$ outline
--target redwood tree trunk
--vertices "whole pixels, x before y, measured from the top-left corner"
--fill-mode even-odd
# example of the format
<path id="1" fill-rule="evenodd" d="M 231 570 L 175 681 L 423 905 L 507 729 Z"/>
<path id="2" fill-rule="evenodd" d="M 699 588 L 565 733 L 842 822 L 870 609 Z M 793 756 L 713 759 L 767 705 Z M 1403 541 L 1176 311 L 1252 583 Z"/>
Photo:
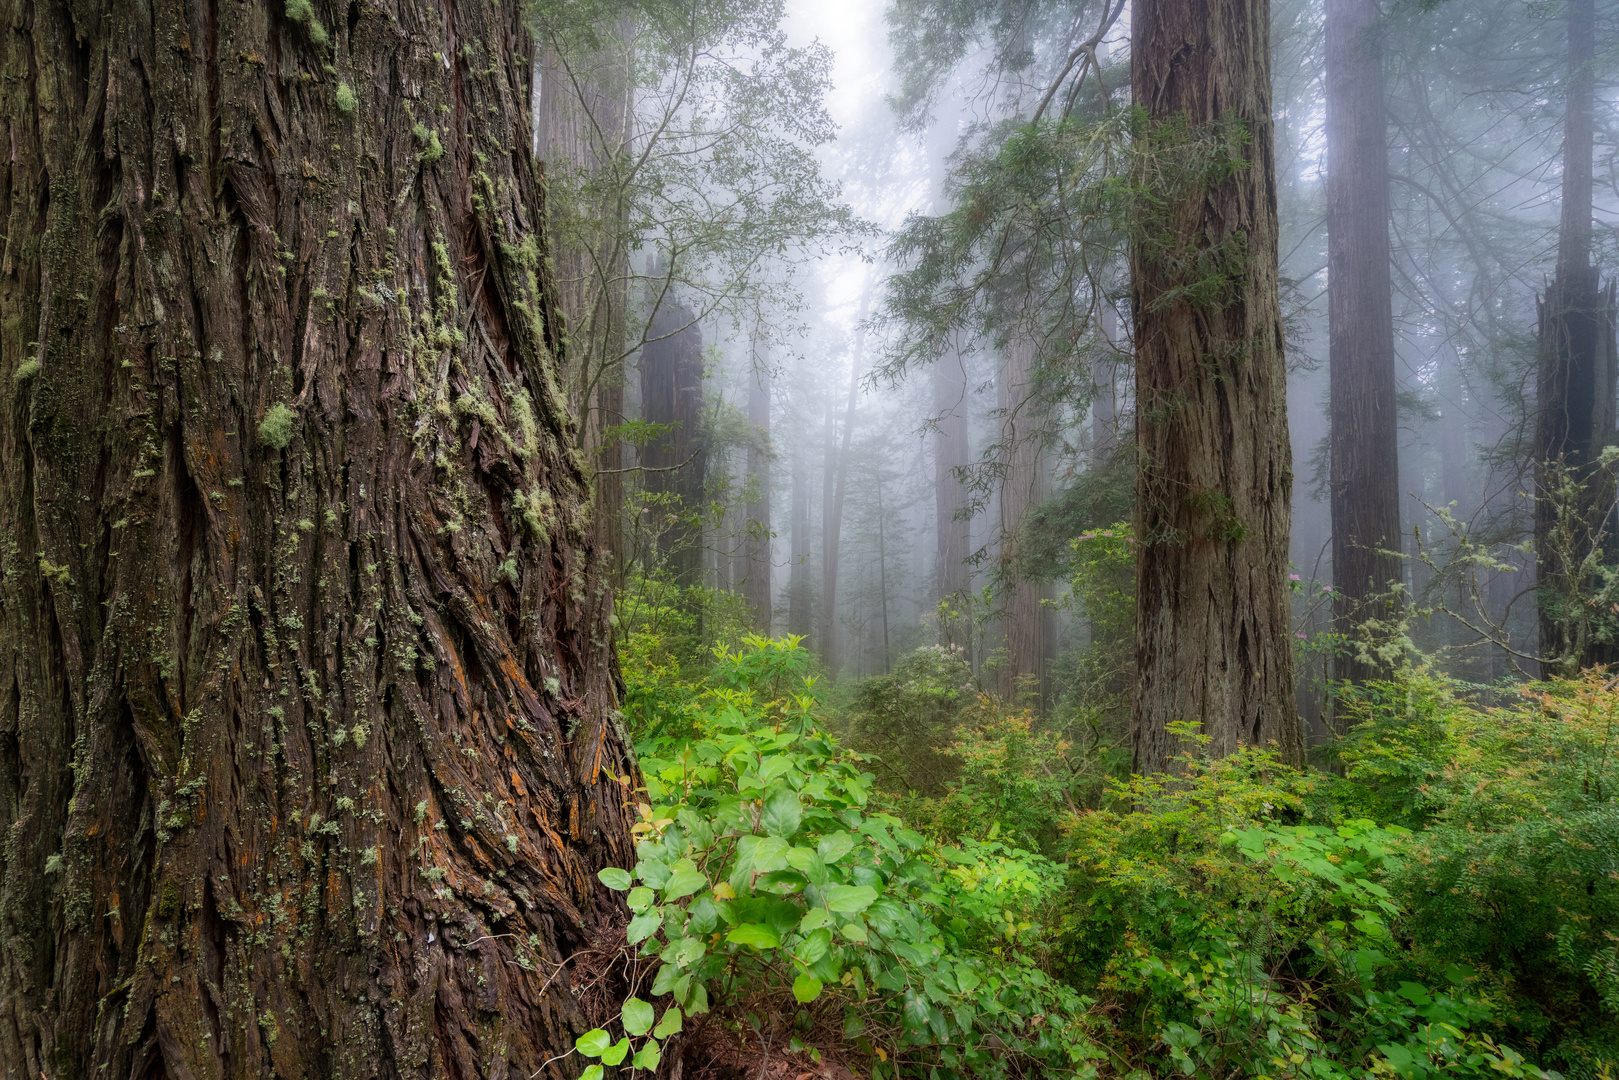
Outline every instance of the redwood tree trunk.
<path id="1" fill-rule="evenodd" d="M 1539 366 L 1537 383 L 1535 548 L 1540 618 L 1540 655 L 1550 661 L 1546 674 L 1572 674 L 1582 666 L 1619 660 L 1617 643 L 1594 639 L 1583 593 L 1593 585 L 1580 570 L 1594 546 L 1614 540 L 1599 533 L 1614 504 L 1610 471 L 1592 465 L 1615 429 L 1615 300 L 1612 286 L 1604 288 L 1592 260 L 1593 172 L 1595 83 L 1595 0 L 1569 0 L 1569 52 L 1559 245 L 1555 274 L 1539 307 Z"/>
<path id="2" fill-rule="evenodd" d="M 1383 642 L 1366 621 L 1390 618 L 1385 600 L 1393 583 L 1401 580 L 1396 378 L 1391 295 L 1387 121 L 1380 45 L 1377 35 L 1379 0 L 1327 0 L 1325 11 L 1328 271 L 1332 557 L 1336 629 L 1352 644 L 1335 660 L 1334 675 L 1357 682 L 1388 675 L 1390 663 L 1372 650 Z"/>
<path id="3" fill-rule="evenodd" d="M 612 934 L 619 910 L 594 871 L 633 858 L 620 776 L 634 772 L 615 714 L 605 595 L 594 577 L 588 534 L 588 480 L 562 394 L 541 198 L 526 122 L 532 49 L 518 5 L 487 0 L 316 3 L 294 22 L 277 3 L 0 0 L 0 119 L 9 153 L 0 168 L 0 533 L 6 540 L 0 584 L 0 1072 L 17 1077 L 529 1077 L 584 1029 L 570 958 Z"/>
<path id="4" fill-rule="evenodd" d="M 1044 700 L 1048 675 L 1048 658 L 1055 643 L 1054 609 L 1046 602 L 1052 593 L 1049 583 L 1030 579 L 1029 562 L 1023 555 L 1025 528 L 1031 515 L 1047 497 L 1047 479 L 1042 450 L 1042 404 L 1036 396 L 1034 343 L 1025 334 L 1014 334 L 1006 348 L 998 385 L 1004 470 L 1000 491 L 1001 530 L 999 560 L 1001 627 L 1007 657 L 1000 678 L 1000 693 L 1007 702 L 1017 700 L 1023 680 L 1032 680 L 1032 688 Z"/>
<path id="5" fill-rule="evenodd" d="M 933 370 L 933 410 L 937 425 L 933 436 L 936 550 L 937 599 L 955 611 L 964 612 L 971 587 L 968 562 L 971 547 L 967 492 L 957 473 L 969 463 L 966 379 L 960 356 L 952 349 L 938 361 Z M 952 637 L 959 627 L 943 627 L 947 638 Z M 971 633 L 963 631 L 964 644 L 971 641 Z"/>
<path id="6" fill-rule="evenodd" d="M 749 495 L 743 525 L 745 536 L 743 546 L 745 574 L 742 584 L 743 597 L 752 615 L 754 630 L 768 637 L 772 626 L 771 521 L 771 451 L 769 441 L 771 401 L 771 382 L 767 347 L 762 345 L 749 378 L 748 414 L 751 430 L 747 456 Z"/>
<path id="7" fill-rule="evenodd" d="M 1282 327 L 1277 292 L 1277 233 L 1269 62 L 1268 0 L 1138 0 L 1132 16 L 1132 88 L 1135 102 L 1147 115 L 1138 137 L 1140 177 L 1163 201 L 1144 200 L 1131 253 L 1137 372 L 1137 656 L 1139 683 L 1133 718 L 1134 767 L 1143 773 L 1164 769 L 1180 746 L 1168 723 L 1190 721 L 1210 737 L 1210 753 L 1226 754 L 1241 744 L 1274 744 L 1289 761 L 1303 758 L 1293 691 L 1287 572 L 1291 466 L 1286 414 Z"/>
<path id="8" fill-rule="evenodd" d="M 702 334 L 691 309 L 667 300 L 655 311 L 640 358 L 643 419 L 661 428 L 640 455 L 661 555 L 675 580 L 684 587 L 703 584 L 704 553 L 702 516 L 707 475 L 702 416 L 704 404 Z"/>

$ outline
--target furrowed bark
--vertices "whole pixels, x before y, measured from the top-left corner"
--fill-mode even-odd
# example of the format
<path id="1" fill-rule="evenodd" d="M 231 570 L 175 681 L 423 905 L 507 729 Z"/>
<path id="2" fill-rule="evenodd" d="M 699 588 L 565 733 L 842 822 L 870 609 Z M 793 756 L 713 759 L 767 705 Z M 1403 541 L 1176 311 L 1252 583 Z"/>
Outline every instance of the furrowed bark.
<path id="1" fill-rule="evenodd" d="M 1387 676 L 1395 658 L 1378 651 L 1390 635 L 1376 626 L 1392 623 L 1391 585 L 1401 582 L 1398 441 L 1389 226 L 1389 181 L 1386 107 L 1376 0 L 1328 0 L 1325 23 L 1326 92 L 1331 501 L 1334 616 L 1338 631 L 1352 644 L 1334 662 L 1334 676 L 1356 682 Z"/>
<path id="2" fill-rule="evenodd" d="M 1303 759 L 1293 692 L 1287 570 L 1291 467 L 1286 414 L 1282 329 L 1277 291 L 1277 232 L 1269 64 L 1269 6 L 1266 0 L 1139 0 L 1132 16 L 1132 86 L 1135 103 L 1145 114 L 1137 140 L 1143 196 L 1131 252 L 1137 406 L 1137 656 L 1139 683 L 1133 718 L 1134 768 L 1142 773 L 1165 769 L 1181 744 L 1167 724 L 1188 721 L 1210 738 L 1209 753 L 1225 754 L 1244 744 L 1275 745 L 1287 761 Z"/>
<path id="3" fill-rule="evenodd" d="M 532 49 L 517 6 L 491 0 L 142 5 L 119 0 L 0 0 L 0 122 L 10 154 L 0 166 L 0 536 L 0 957 L 0 1070 L 13 1077 L 530 1077 L 585 1028 L 572 959 L 615 934 L 621 910 L 594 872 L 633 858 L 621 777 L 635 772 L 617 715 L 606 628 L 610 601 L 593 572 L 587 471 L 559 383 L 559 330 L 548 277 L 542 190 L 526 127 Z M 572 1058 L 545 1075 L 575 1075 Z"/>

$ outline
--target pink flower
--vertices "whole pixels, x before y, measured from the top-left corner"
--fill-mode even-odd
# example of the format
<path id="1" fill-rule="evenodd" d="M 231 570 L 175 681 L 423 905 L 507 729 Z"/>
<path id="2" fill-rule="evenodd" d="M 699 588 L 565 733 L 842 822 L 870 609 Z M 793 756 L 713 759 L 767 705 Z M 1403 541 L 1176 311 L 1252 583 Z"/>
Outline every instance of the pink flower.
<path id="1" fill-rule="evenodd" d="M 1332 586 L 1328 585 L 1322 585 L 1322 591 L 1328 593 L 1333 592 Z"/>
<path id="2" fill-rule="evenodd" d="M 1301 639 L 1301 640 L 1306 639 L 1306 634 L 1301 632 L 1295 634 L 1296 638 Z"/>
<path id="3" fill-rule="evenodd" d="M 1289 581 L 1300 581 L 1300 575 L 1296 574 L 1289 574 Z"/>

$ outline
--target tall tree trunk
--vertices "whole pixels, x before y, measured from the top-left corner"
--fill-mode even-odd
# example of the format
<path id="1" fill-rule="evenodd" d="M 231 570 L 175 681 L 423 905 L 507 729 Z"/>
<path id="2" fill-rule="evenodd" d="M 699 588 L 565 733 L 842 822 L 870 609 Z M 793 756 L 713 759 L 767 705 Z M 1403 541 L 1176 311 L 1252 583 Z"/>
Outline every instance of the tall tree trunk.
<path id="1" fill-rule="evenodd" d="M 629 268 L 622 186 L 616 182 L 629 125 L 628 42 L 632 29 L 625 19 L 600 27 L 599 48 L 585 55 L 562 57 L 552 45 L 538 48 L 540 81 L 534 131 L 535 154 L 545 162 L 554 193 L 561 189 L 566 196 L 552 200 L 554 280 L 568 338 L 567 388 L 572 409 L 581 422 L 580 442 L 596 470 L 592 519 L 595 545 L 616 583 L 621 577 L 623 554 L 623 442 L 609 436 L 625 419 L 624 362 Z"/>
<path id="2" fill-rule="evenodd" d="M 1030 681 L 1043 702 L 1048 672 L 1048 654 L 1055 642 L 1054 611 L 1047 602 L 1052 593 L 1048 583 L 1032 579 L 1030 564 L 1024 553 L 1026 532 L 1031 515 L 1047 497 L 1047 478 L 1042 455 L 1043 405 L 1036 394 L 1034 343 L 1024 334 L 1014 334 L 1006 350 L 998 384 L 1004 471 L 1000 490 L 1001 530 L 999 560 L 1001 631 L 1006 651 L 1006 663 L 1002 670 L 1000 692 L 1007 701 L 1016 699 L 1024 679 Z"/>
<path id="3" fill-rule="evenodd" d="M 1390 620 L 1388 600 L 1391 583 L 1401 581 L 1398 446 L 1389 228 L 1388 124 L 1378 28 L 1380 0 L 1327 0 L 1325 11 L 1330 438 L 1330 489 L 1335 629 L 1351 644 L 1334 660 L 1335 677 L 1356 682 L 1388 676 L 1391 658 L 1376 649 L 1389 639 L 1367 620 Z"/>
<path id="4" fill-rule="evenodd" d="M 1140 179 L 1164 199 L 1160 209 L 1143 209 L 1131 255 L 1137 374 L 1137 660 L 1140 677 L 1133 718 L 1134 767 L 1143 773 L 1165 769 L 1180 746 L 1167 724 L 1191 721 L 1210 737 L 1209 752 L 1225 754 L 1242 744 L 1275 745 L 1287 761 L 1302 760 L 1302 744 L 1293 694 L 1287 572 L 1291 466 L 1286 414 L 1282 327 L 1277 290 L 1277 233 L 1269 62 L 1268 0 L 1138 0 L 1132 19 L 1131 73 L 1134 102 L 1147 114 L 1138 139 Z"/>
<path id="5" fill-rule="evenodd" d="M 653 315 L 640 359 L 643 420 L 662 429 L 650 440 L 641 455 L 645 488 L 649 495 L 651 516 L 655 517 L 659 551 L 674 580 L 682 586 L 700 585 L 704 582 L 705 548 L 701 519 L 707 475 L 707 458 L 701 422 L 704 405 L 702 331 L 689 308 L 666 299 Z"/>
<path id="6" fill-rule="evenodd" d="M 790 538 L 791 560 L 788 589 L 788 634 L 808 639 L 812 631 L 811 579 L 809 561 L 811 552 L 810 499 L 809 482 L 801 453 L 795 449 L 792 471 Z"/>
<path id="7" fill-rule="evenodd" d="M 1110 348 L 1109 354 L 1092 362 L 1092 375 L 1093 383 L 1091 413 L 1092 447 L 1093 463 L 1102 464 L 1113 458 L 1118 449 L 1117 394 L 1117 375 L 1115 363 L 1118 354 L 1112 351 L 1118 347 L 1118 313 L 1111 301 L 1104 299 L 1101 305 L 1100 326 L 1104 340 Z"/>
<path id="8" fill-rule="evenodd" d="M 967 514 L 968 500 L 959 472 L 970 460 L 965 371 L 959 354 L 952 350 L 939 360 L 933 370 L 933 410 L 936 426 L 933 438 L 936 547 L 936 599 L 944 608 L 957 613 L 966 612 L 971 588 L 969 558 L 971 547 L 971 521 Z M 972 642 L 969 626 L 940 626 L 945 639 L 952 642 L 959 632 L 964 647 Z M 948 621 L 960 622 L 959 614 Z"/>
<path id="9" fill-rule="evenodd" d="M 1569 0 L 1569 51 L 1559 247 L 1555 274 L 1539 307 L 1539 367 L 1537 383 L 1535 544 L 1540 615 L 1540 655 L 1550 661 L 1549 674 L 1571 674 L 1582 666 L 1619 660 L 1619 643 L 1595 640 L 1583 596 L 1591 585 L 1580 568 L 1596 545 L 1612 546 L 1612 537 L 1600 533 L 1612 510 L 1614 491 L 1610 471 L 1593 465 L 1615 427 L 1615 302 L 1613 286 L 1603 288 L 1592 260 L 1592 223 L 1595 79 L 1595 0 Z"/>
<path id="10" fill-rule="evenodd" d="M 744 552 L 746 572 L 743 588 L 744 599 L 752 615 L 754 628 L 763 635 L 769 635 L 772 627 L 771 536 L 771 454 L 770 441 L 771 384 L 768 346 L 760 343 L 749 379 L 748 416 L 752 430 L 747 452 L 747 469 L 750 493 L 746 509 Z"/>
<path id="11" fill-rule="evenodd" d="M 847 487 L 849 455 L 858 398 L 858 386 L 862 350 L 857 346 L 851 366 L 851 379 L 840 445 L 835 439 L 831 413 L 828 419 L 828 438 L 827 487 L 830 498 L 823 510 L 823 547 L 819 645 L 822 664 L 835 681 L 839 666 L 837 639 L 837 595 L 842 518 Z"/>
<path id="12" fill-rule="evenodd" d="M 0 0 L 0 110 L 10 150 L 0 169 L 0 533 L 8 541 L 0 583 L 0 954 L 0 1071 L 15 1077 L 531 1076 L 587 1026 L 567 960 L 613 934 L 621 912 L 594 872 L 634 858 L 620 776 L 634 771 L 616 715 L 606 597 L 590 564 L 587 472 L 559 384 L 559 328 L 549 282 L 542 184 L 528 149 L 530 46 L 520 6 L 487 0 L 342 6 L 220 5 Z"/>

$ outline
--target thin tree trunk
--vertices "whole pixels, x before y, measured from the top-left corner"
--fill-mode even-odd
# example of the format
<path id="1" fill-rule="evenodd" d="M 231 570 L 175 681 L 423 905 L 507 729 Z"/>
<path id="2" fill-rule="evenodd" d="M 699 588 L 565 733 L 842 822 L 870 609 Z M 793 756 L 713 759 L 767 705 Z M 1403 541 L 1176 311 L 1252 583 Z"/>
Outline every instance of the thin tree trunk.
<path id="1" fill-rule="evenodd" d="M 1054 641 L 1054 611 L 1046 602 L 1052 593 L 1048 583 L 1031 579 L 1031 568 L 1024 554 L 1026 533 L 1031 515 L 1047 497 L 1047 487 L 1041 442 L 1043 435 L 1042 405 L 1035 394 L 1034 343 L 1024 334 L 1015 334 L 1007 347 L 998 385 L 1002 420 L 1001 433 L 1005 470 L 1000 491 L 1001 525 L 999 569 L 1001 628 L 1007 659 L 1001 674 L 1001 695 L 1010 702 L 1017 698 L 1024 680 L 1030 680 L 1042 702 L 1046 691 L 1048 653 Z"/>
<path id="2" fill-rule="evenodd" d="M 591 566 L 587 475 L 560 386 L 560 330 L 549 282 L 542 180 L 527 149 L 531 45 L 519 6 L 487 0 L 336 7 L 320 3 L 299 22 L 264 4 L 179 5 L 0 0 L 0 111 L 9 149 L 0 178 L 0 533 L 8 543 L 0 585 L 0 953 L 0 1072 L 12 1077 L 120 1077 L 531 1076 L 587 1026 L 570 960 L 614 937 L 623 912 L 594 872 L 634 859 L 626 804 L 634 770 L 616 714 L 606 597 Z"/>
<path id="3" fill-rule="evenodd" d="M 881 477 L 879 472 L 876 477 L 876 496 L 878 527 L 879 582 L 881 607 L 881 619 L 884 661 L 883 668 L 885 675 L 890 671 L 888 594 L 886 572 L 886 539 Z"/>
<path id="4" fill-rule="evenodd" d="M 1584 594 L 1591 585 L 1580 568 L 1595 546 L 1612 546 L 1613 537 L 1600 535 L 1613 509 L 1613 481 L 1609 470 L 1592 465 L 1615 427 L 1615 303 L 1613 286 L 1603 287 L 1592 259 L 1593 169 L 1596 41 L 1594 0 L 1569 0 L 1569 51 L 1559 247 L 1555 274 L 1539 306 L 1540 357 L 1537 386 L 1535 543 L 1540 620 L 1540 654 L 1551 662 L 1550 674 L 1572 674 L 1583 666 L 1619 659 L 1617 643 L 1595 640 Z"/>
<path id="5" fill-rule="evenodd" d="M 847 487 L 849 454 L 856 413 L 861 356 L 862 351 L 858 345 L 851 366 L 851 379 L 841 441 L 828 464 L 828 476 L 833 485 L 830 505 L 824 513 L 821 613 L 821 659 L 826 669 L 835 681 L 839 665 L 837 642 L 836 604 L 842 517 Z M 829 450 L 834 445 L 829 426 Z"/>
<path id="6" fill-rule="evenodd" d="M 752 614 L 754 627 L 760 634 L 769 635 L 772 623 L 771 600 L 771 457 L 770 442 L 771 384 L 768 347 L 760 344 L 749 379 L 748 416 L 752 431 L 747 453 L 747 470 L 750 486 L 750 496 L 746 511 L 744 551 L 746 576 L 743 590 L 745 600 Z"/>
<path id="7" fill-rule="evenodd" d="M 1335 629 L 1350 643 L 1334 662 L 1335 676 L 1357 682 L 1389 675 L 1392 657 L 1376 650 L 1387 643 L 1390 635 L 1367 620 L 1388 621 L 1393 613 L 1387 601 L 1392 584 L 1401 581 L 1398 446 L 1389 228 L 1388 126 L 1380 43 L 1378 36 L 1379 0 L 1327 0 L 1325 11 L 1326 104 L 1331 516 Z"/>
<path id="8" fill-rule="evenodd" d="M 1302 743 L 1293 692 L 1287 573 L 1291 466 L 1286 414 L 1282 327 L 1277 292 L 1277 232 L 1269 64 L 1269 6 L 1266 0 L 1138 0 L 1132 16 L 1132 85 L 1134 101 L 1147 115 L 1138 143 L 1141 177 L 1165 200 L 1160 210 L 1143 210 L 1131 254 L 1137 376 L 1137 656 L 1139 683 L 1133 718 L 1134 767 L 1143 773 L 1165 769 L 1181 745 L 1167 725 L 1190 721 L 1210 737 L 1209 752 L 1223 755 L 1244 744 L 1275 745 L 1286 761 L 1302 760 Z M 1220 144 L 1213 156 L 1237 167 L 1200 169 L 1211 139 Z M 1209 276 L 1224 277 L 1209 300 Z"/>
<path id="9" fill-rule="evenodd" d="M 701 520 L 707 475 L 707 459 L 701 421 L 704 407 L 702 333 L 690 308 L 667 300 L 654 314 L 641 358 L 642 406 L 644 420 L 663 429 L 647 445 L 642 455 L 646 489 L 652 499 L 651 515 L 657 518 L 658 545 L 664 562 L 676 583 L 686 587 L 704 583 L 705 555 L 704 530 Z"/>
<path id="10" fill-rule="evenodd" d="M 957 471 L 968 465 L 969 453 L 965 372 L 960 357 L 953 349 L 938 361 L 933 370 L 933 407 L 937 425 L 933 438 L 936 547 L 936 596 L 939 603 L 958 615 L 966 611 L 971 586 L 968 559 L 971 549 L 971 522 L 967 514 L 967 493 Z M 941 626 L 946 641 L 955 638 L 955 627 Z M 971 631 L 961 627 L 962 644 L 971 644 Z"/>
<path id="11" fill-rule="evenodd" d="M 795 450 L 792 474 L 790 541 L 791 551 L 791 564 L 788 589 L 788 634 L 807 639 L 812 629 L 809 558 L 811 553 L 810 502 L 809 484 L 801 454 Z"/>

